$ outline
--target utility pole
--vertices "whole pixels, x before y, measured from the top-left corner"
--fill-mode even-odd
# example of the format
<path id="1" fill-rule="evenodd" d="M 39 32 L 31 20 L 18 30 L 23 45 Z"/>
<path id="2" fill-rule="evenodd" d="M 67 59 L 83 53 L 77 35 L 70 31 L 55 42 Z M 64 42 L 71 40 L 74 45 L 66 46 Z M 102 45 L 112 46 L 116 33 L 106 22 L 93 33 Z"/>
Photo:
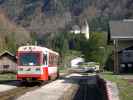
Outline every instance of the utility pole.
<path id="1" fill-rule="evenodd" d="M 102 50 L 102 55 L 101 53 L 102 59 L 100 63 L 102 72 L 103 70 L 104 72 L 105 61 L 106 49 L 105 51 L 106 48 L 102 46 L 101 46 L 98 48 Z"/>
<path id="2" fill-rule="evenodd" d="M 119 67 L 118 54 L 118 40 L 116 40 L 118 39 L 114 40 L 114 73 L 117 74 L 119 73 Z"/>

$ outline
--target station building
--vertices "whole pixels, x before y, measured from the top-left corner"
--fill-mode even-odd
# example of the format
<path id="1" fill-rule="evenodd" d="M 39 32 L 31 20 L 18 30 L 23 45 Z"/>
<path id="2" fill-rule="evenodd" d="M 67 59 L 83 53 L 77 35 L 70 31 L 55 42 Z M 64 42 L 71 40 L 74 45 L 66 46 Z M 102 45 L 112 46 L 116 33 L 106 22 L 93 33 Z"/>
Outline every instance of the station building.
<path id="1" fill-rule="evenodd" d="M 6 51 L 0 54 L 0 72 L 16 72 L 17 67 L 16 69 L 16 63 L 17 61 L 16 56 L 11 53 L 7 51 Z"/>
<path id="2" fill-rule="evenodd" d="M 112 42 L 114 47 L 113 52 L 113 58 L 114 62 L 113 66 L 115 74 L 116 73 L 125 72 L 129 73 L 127 72 L 133 72 L 133 20 L 123 20 L 119 21 L 110 21 L 109 25 L 109 29 L 108 40 Z"/>
<path id="3" fill-rule="evenodd" d="M 86 19 L 85 21 L 84 21 L 78 25 L 73 25 L 72 29 L 71 29 L 70 33 L 74 33 L 75 35 L 78 34 L 83 34 L 87 40 L 88 39 L 90 38 L 90 32 L 89 25 Z"/>

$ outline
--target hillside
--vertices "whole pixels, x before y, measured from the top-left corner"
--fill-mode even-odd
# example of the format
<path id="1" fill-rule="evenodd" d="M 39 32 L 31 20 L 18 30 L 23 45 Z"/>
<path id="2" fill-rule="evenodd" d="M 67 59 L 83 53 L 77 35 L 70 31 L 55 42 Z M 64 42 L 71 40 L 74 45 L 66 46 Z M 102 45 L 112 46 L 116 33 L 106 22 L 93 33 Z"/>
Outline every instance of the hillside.
<path id="1" fill-rule="evenodd" d="M 23 28 L 19 26 L 16 26 L 16 24 L 8 20 L 8 19 L 1 10 L 0 13 L 0 52 L 6 49 L 6 50 L 10 50 L 12 52 L 16 52 L 13 50 L 15 50 L 17 46 L 24 44 L 26 44 L 26 43 L 31 41 L 31 38 L 29 33 L 28 35 L 28 31 L 27 31 Z"/>
<path id="2" fill-rule="evenodd" d="M 132 10 L 133 6 L 133 1 L 131 0 L 0 0 L 0 7 L 6 12 L 10 19 L 14 21 L 18 24 L 23 26 L 29 30 L 33 32 L 36 32 L 40 34 L 51 33 L 60 31 L 66 29 L 66 26 L 70 26 L 73 23 L 77 23 L 77 21 L 81 20 L 81 21 L 87 18 L 90 24 L 91 30 L 94 31 L 106 31 L 107 29 L 107 22 L 110 20 L 122 19 L 129 18 L 133 18 L 133 14 Z"/>
<path id="3" fill-rule="evenodd" d="M 2 2 L 1 0 L 1 5 L 0 5 L 3 11 L 7 12 L 8 17 L 15 22 L 20 25 L 21 25 L 27 29 L 33 32 L 36 32 L 40 34 L 55 32 L 58 32 L 56 31 L 64 29 L 65 25 L 69 23 L 68 22 L 72 21 L 71 20 L 71 16 L 69 12 L 63 12 L 63 16 L 62 14 L 58 14 L 57 15 L 58 11 L 53 11 L 53 8 L 50 7 L 54 5 L 53 2 L 51 5 L 50 1 L 54 1 L 52 0 L 20 0 L 5 0 Z M 54 13 L 55 12 L 57 13 Z"/>
<path id="4" fill-rule="evenodd" d="M 31 35 L 32 37 L 32 41 L 35 40 L 39 43 L 37 44 L 40 45 L 50 48 L 59 52 L 62 59 L 61 62 L 64 62 L 69 60 L 76 55 L 73 51 L 86 56 L 84 57 L 88 60 L 99 62 L 103 62 L 105 61 L 101 61 L 101 50 L 99 50 L 100 45 L 101 46 L 106 46 L 105 38 L 103 33 L 107 33 L 105 32 L 100 32 L 103 31 L 107 31 L 108 25 L 108 21 L 113 19 L 114 20 L 118 19 L 131 18 L 133 17 L 132 13 L 132 1 L 130 0 L 75 0 L 0 0 L 0 9 L 5 13 L 6 17 L 2 14 L 0 18 L 0 22 L 2 30 L 0 36 L 3 38 L 0 38 L 1 42 L 1 49 L 3 48 L 12 49 L 9 51 L 15 51 L 16 47 L 17 46 L 23 44 L 29 40 L 31 40 Z M 92 38 L 88 40 L 87 41 L 83 35 L 78 35 L 68 34 L 68 29 L 69 31 L 72 26 L 73 25 L 82 23 L 87 20 L 89 23 L 91 31 L 99 31 L 97 32 L 92 32 L 92 33 L 90 37 Z M 29 31 L 25 31 L 25 30 L 25 29 Z M 65 63 L 68 64 L 68 62 Z M 70 55 L 67 54 L 72 54 Z"/>

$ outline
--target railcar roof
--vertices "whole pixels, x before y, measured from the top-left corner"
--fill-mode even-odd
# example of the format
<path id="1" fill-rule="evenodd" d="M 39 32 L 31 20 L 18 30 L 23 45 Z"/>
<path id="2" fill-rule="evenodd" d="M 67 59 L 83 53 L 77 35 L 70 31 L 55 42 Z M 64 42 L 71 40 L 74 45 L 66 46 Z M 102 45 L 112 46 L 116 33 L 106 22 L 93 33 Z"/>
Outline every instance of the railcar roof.
<path id="1" fill-rule="evenodd" d="M 18 51 L 29 51 L 29 49 L 27 50 L 26 48 L 33 48 L 35 52 L 36 51 L 48 51 L 52 53 L 54 53 L 58 55 L 60 54 L 52 50 L 45 47 L 37 46 L 31 45 L 27 45 L 29 46 L 22 46 L 18 48 Z"/>

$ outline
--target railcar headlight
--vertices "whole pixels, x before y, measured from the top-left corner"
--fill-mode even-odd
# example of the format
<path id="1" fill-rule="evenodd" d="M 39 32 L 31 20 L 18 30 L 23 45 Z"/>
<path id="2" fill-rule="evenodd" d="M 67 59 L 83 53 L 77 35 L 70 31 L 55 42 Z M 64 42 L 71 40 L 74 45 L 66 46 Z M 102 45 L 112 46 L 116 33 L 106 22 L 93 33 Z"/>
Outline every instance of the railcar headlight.
<path id="1" fill-rule="evenodd" d="M 31 71 L 31 68 L 28 68 L 27 71 Z"/>
<path id="2" fill-rule="evenodd" d="M 132 67 L 132 64 L 128 64 L 128 67 Z"/>
<path id="3" fill-rule="evenodd" d="M 36 71 L 40 71 L 40 68 L 36 68 Z"/>
<path id="4" fill-rule="evenodd" d="M 127 66 L 125 64 L 121 64 L 122 69 L 123 68 Z"/>
<path id="5" fill-rule="evenodd" d="M 23 71 L 23 68 L 19 68 L 20 71 Z"/>

